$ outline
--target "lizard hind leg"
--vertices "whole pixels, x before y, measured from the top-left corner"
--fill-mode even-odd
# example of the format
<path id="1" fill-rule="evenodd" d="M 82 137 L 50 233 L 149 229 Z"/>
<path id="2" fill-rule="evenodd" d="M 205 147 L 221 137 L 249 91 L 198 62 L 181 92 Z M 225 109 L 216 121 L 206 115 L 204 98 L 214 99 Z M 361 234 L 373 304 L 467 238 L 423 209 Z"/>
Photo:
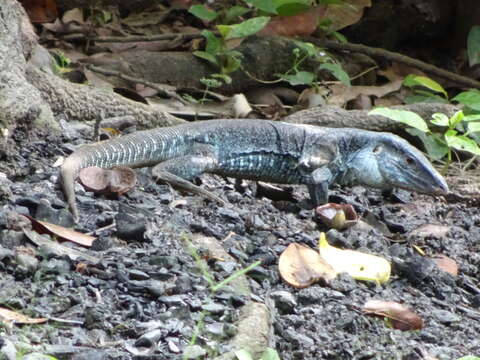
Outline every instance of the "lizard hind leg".
<path id="1" fill-rule="evenodd" d="M 195 155 L 186 155 L 165 161 L 157 165 L 152 169 L 152 173 L 156 181 L 163 181 L 175 187 L 210 199 L 222 205 L 226 204 L 224 200 L 212 193 L 188 181 L 200 175 L 205 172 L 209 172 L 215 169 L 217 162 L 215 156 Z"/>

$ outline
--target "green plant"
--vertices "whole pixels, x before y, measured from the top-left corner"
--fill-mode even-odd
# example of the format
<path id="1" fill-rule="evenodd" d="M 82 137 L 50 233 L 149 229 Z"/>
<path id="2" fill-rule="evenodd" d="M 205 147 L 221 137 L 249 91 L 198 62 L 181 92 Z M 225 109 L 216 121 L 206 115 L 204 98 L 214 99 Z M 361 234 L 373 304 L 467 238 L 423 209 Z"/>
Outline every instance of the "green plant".
<path id="1" fill-rule="evenodd" d="M 182 238 L 186 244 L 190 253 L 193 258 L 203 277 L 209 285 L 210 293 L 208 297 L 205 301 L 207 303 L 211 302 L 214 295 L 217 292 L 239 277 L 247 273 L 259 265 L 262 261 L 257 261 L 246 267 L 235 272 L 220 282 L 217 282 L 209 270 L 208 266 L 203 260 L 187 236 L 183 234 Z M 190 346 L 195 345 L 198 337 L 201 333 L 204 323 L 204 319 L 207 314 L 205 309 L 200 315 L 189 343 Z M 264 360 L 277 360 L 274 358 L 267 358 Z"/>
<path id="2" fill-rule="evenodd" d="M 411 88 L 413 92 L 413 94 L 406 97 L 405 102 L 408 104 L 420 102 L 428 102 L 449 103 L 448 95 L 444 88 L 439 84 L 435 81 L 427 77 L 411 74 L 404 78 L 402 85 L 406 87 Z"/>
<path id="3" fill-rule="evenodd" d="M 241 63 L 242 54 L 235 50 L 227 48 L 227 40 L 245 37 L 252 35 L 261 30 L 269 21 L 270 17 L 256 17 L 234 25 L 217 25 L 220 37 L 216 35 L 211 31 L 207 30 L 201 31 L 206 40 L 206 46 L 204 51 L 197 51 L 193 52 L 194 55 L 207 61 L 216 66 L 222 79 L 227 83 L 231 83 L 231 77 L 227 74 L 234 72 L 240 67 Z"/>
<path id="4" fill-rule="evenodd" d="M 335 63 L 333 59 L 311 43 L 296 41 L 297 48 L 293 50 L 294 59 L 292 68 L 283 74 L 278 74 L 279 78 L 288 82 L 293 86 L 298 85 L 305 85 L 317 87 L 320 83 L 316 74 L 312 72 L 300 70 L 300 66 L 306 59 L 310 58 L 320 63 L 317 70 L 324 70 L 328 71 L 336 78 L 347 86 L 351 85 L 349 76 L 343 69 L 340 64 Z"/>
<path id="5" fill-rule="evenodd" d="M 234 25 L 217 25 L 219 36 L 208 30 L 204 30 L 202 34 L 206 40 L 206 46 L 204 51 L 196 51 L 192 54 L 211 63 L 218 69 L 217 78 L 228 84 L 232 81 L 229 74 L 241 67 L 242 54 L 235 50 L 228 48 L 227 40 L 251 36 L 265 27 L 270 20 L 270 16 L 258 16 Z M 188 10 L 191 14 L 207 22 L 221 19 L 227 24 L 253 10 L 262 15 L 278 15 L 287 16 L 305 12 L 313 6 L 320 4 L 341 4 L 344 0 L 245 0 L 249 7 L 235 6 L 225 10 L 215 11 L 203 5 L 194 5 Z M 313 57 L 321 63 L 318 70 L 328 70 L 335 77 L 344 83 L 350 85 L 350 80 L 339 64 L 335 63 L 332 59 L 321 52 L 311 44 L 298 42 L 299 50 L 294 51 L 295 61 L 291 70 L 279 76 L 293 85 L 315 85 L 316 74 L 310 72 L 298 70 L 300 65 L 307 57 Z M 326 31 L 342 41 L 347 41 L 341 34 L 333 31 Z M 329 28 L 332 22 L 319 24 L 325 31 Z"/>
<path id="6" fill-rule="evenodd" d="M 420 116 L 413 112 L 409 111 L 384 108 L 377 108 L 368 113 L 371 115 L 382 115 L 392 120 L 400 122 L 409 126 L 407 132 L 420 138 L 424 145 L 427 152 L 431 158 L 438 160 L 447 157 L 446 168 L 451 164 L 453 150 L 465 151 L 474 155 L 480 155 L 480 148 L 476 140 L 471 136 L 480 131 L 480 114 L 465 116 L 462 110 L 457 112 L 449 119 L 445 114 L 437 113 L 432 116 L 430 123 L 446 129 L 444 132 L 433 132 L 425 121 Z"/>

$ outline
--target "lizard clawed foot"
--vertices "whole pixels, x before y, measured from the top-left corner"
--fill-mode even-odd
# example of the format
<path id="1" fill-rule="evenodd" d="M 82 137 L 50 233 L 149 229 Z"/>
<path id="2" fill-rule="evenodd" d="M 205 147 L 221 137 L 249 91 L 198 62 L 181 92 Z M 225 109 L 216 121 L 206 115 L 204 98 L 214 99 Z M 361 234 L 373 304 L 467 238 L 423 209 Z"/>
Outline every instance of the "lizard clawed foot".
<path id="1" fill-rule="evenodd" d="M 151 170 L 156 182 L 161 181 L 165 182 L 177 188 L 196 194 L 214 201 L 223 206 L 225 206 L 226 202 L 215 194 L 200 187 L 176 175 L 169 172 L 159 170 L 155 168 Z"/>

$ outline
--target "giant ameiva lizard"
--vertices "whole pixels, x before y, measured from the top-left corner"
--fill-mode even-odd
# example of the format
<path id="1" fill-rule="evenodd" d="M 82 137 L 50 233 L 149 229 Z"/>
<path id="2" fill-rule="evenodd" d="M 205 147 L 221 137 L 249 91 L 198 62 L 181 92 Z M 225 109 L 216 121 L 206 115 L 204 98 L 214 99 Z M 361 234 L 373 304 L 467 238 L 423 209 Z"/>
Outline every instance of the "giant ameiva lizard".
<path id="1" fill-rule="evenodd" d="M 348 128 L 327 128 L 262 120 L 209 120 L 138 132 L 111 140 L 82 146 L 66 159 L 61 169 L 64 192 L 71 212 L 78 220 L 78 211 L 75 203 L 74 182 L 81 168 L 92 166 L 107 168 L 120 165 L 135 167 L 155 166 L 154 175 L 164 180 L 196 186 L 189 181 L 205 172 L 238 178 L 288 184 L 303 184 L 307 185 L 313 205 L 320 205 L 328 201 L 328 189 L 331 184 L 356 184 L 385 189 L 400 188 L 432 195 L 448 193 L 448 187 L 444 179 L 433 167 L 423 154 L 406 141 L 396 135 Z"/>

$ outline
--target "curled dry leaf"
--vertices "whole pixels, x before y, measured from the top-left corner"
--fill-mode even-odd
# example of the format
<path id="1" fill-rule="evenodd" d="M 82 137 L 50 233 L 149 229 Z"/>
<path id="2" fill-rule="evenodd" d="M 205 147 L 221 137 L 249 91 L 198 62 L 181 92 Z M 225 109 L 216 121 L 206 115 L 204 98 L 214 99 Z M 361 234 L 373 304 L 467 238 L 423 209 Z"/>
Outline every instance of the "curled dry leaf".
<path id="1" fill-rule="evenodd" d="M 74 230 L 57 225 L 42 221 L 37 220 L 29 216 L 26 216 L 31 220 L 33 228 L 37 233 L 42 234 L 46 233 L 50 235 L 54 235 L 65 240 L 71 241 L 84 246 L 90 247 L 96 238 L 92 236 L 81 233 Z"/>
<path id="2" fill-rule="evenodd" d="M 373 300 L 369 300 L 364 305 L 362 309 L 365 313 L 390 318 L 393 329 L 398 329 L 403 331 L 414 330 L 419 330 L 423 328 L 424 322 L 422 318 L 417 314 L 404 305 L 393 301 Z"/>
<path id="3" fill-rule="evenodd" d="M 80 182 L 90 191 L 110 194 L 121 195 L 125 193 L 135 186 L 136 182 L 136 173 L 131 168 L 125 167 L 115 167 L 111 169 L 104 169 L 97 167 L 88 167 L 81 170 L 79 174 Z"/>
<path id="4" fill-rule="evenodd" d="M 328 203 L 318 207 L 315 210 L 316 217 L 328 227 L 333 228 L 338 230 L 342 230 L 352 226 L 356 224 L 358 220 L 358 216 L 355 210 L 351 204 L 342 204 Z"/>
<path id="5" fill-rule="evenodd" d="M 37 324 L 46 322 L 49 319 L 43 318 L 32 318 L 8 309 L 2 308 L 0 308 L 0 322 L 8 323 L 13 322 L 21 324 Z"/>
<path id="6" fill-rule="evenodd" d="M 319 241 L 319 252 L 322 258 L 338 273 L 345 272 L 357 280 L 374 281 L 380 283 L 384 283 L 389 280 L 391 271 L 391 265 L 387 260 L 379 256 L 373 255 L 352 250 L 345 250 L 334 247 L 329 244 L 326 238 L 325 233 L 321 233 Z"/>
<path id="7" fill-rule="evenodd" d="M 322 259 L 318 252 L 304 245 L 292 243 L 287 248 L 281 255 L 279 259 L 279 268 L 280 274 L 284 281 L 290 285 L 299 288 L 307 287 L 320 280 L 327 282 L 335 278 L 336 274 L 335 270 L 327 263 Z"/>
<path id="8" fill-rule="evenodd" d="M 458 266 L 456 262 L 452 259 L 442 254 L 436 254 L 432 256 L 432 259 L 441 270 L 449 273 L 455 276 L 459 275 L 458 274 Z"/>

